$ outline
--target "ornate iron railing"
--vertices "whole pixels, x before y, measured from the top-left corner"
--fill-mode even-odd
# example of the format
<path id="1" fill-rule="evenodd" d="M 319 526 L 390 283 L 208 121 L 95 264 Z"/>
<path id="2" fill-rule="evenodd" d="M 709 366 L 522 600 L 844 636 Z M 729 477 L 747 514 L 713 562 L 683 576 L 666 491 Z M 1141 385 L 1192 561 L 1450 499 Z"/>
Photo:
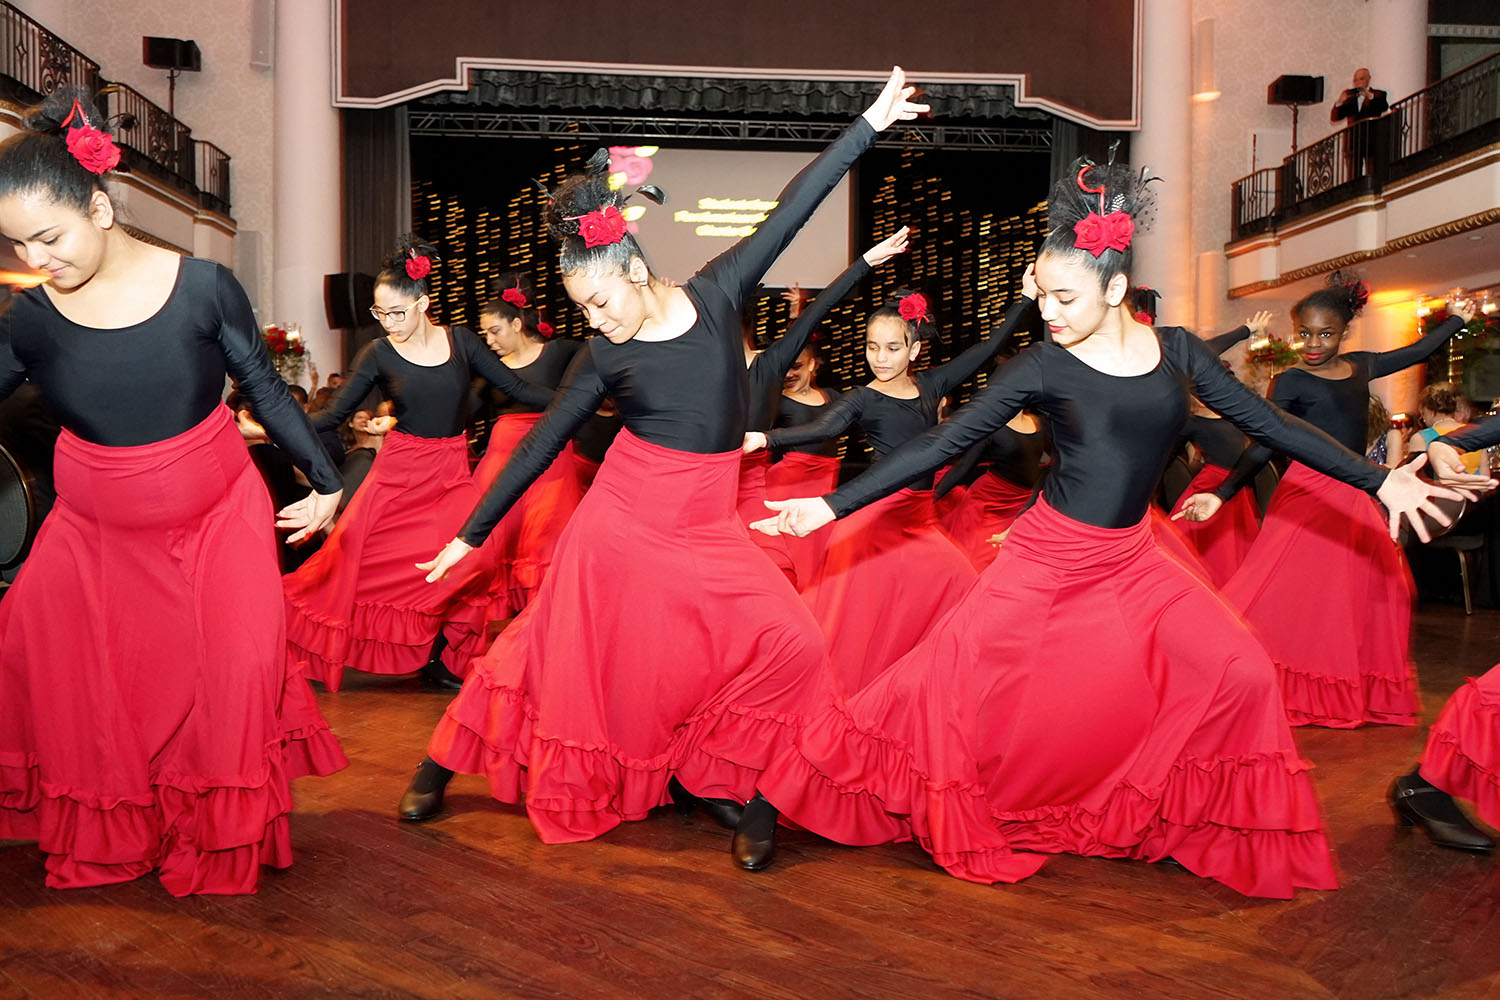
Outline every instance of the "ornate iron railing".
<path id="1" fill-rule="evenodd" d="M 96 93 L 100 85 L 100 67 L 57 36 L 10 4 L 0 5 L 0 97 L 22 104 L 34 103 L 64 86 L 81 85 Z"/>
<path id="2" fill-rule="evenodd" d="M 206 141 L 194 140 L 196 152 L 196 180 L 199 192 L 199 202 L 203 207 L 226 215 L 230 214 L 230 157 L 215 145 Z"/>
<path id="3" fill-rule="evenodd" d="M 134 89 L 122 84 L 114 84 L 104 89 L 107 102 L 106 114 L 110 118 L 117 141 L 125 149 L 131 170 L 150 174 L 173 184 L 196 197 L 195 170 L 196 166 L 191 129 Z"/>
<path id="4" fill-rule="evenodd" d="M 1392 164 L 1399 169 L 1400 163 L 1430 150 L 1439 149 L 1500 120 L 1500 53 L 1470 65 L 1396 103 L 1387 119 L 1390 125 L 1389 154 Z"/>
<path id="5" fill-rule="evenodd" d="M 1283 172 L 1281 168 L 1272 167 L 1261 169 L 1235 182 L 1232 189 L 1233 205 L 1233 224 L 1236 231 L 1247 235 L 1270 227 L 1280 204 L 1280 185 Z"/>

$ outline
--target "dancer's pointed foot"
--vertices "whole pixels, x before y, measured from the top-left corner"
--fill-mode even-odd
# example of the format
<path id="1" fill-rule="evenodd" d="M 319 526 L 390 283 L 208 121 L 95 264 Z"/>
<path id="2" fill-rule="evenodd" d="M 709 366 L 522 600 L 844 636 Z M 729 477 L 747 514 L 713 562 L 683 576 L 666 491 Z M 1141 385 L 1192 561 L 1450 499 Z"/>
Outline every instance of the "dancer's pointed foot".
<path id="1" fill-rule="evenodd" d="M 1417 770 L 1396 779 L 1390 788 L 1389 799 L 1397 818 L 1398 825 L 1403 827 L 1420 826 L 1425 830 L 1431 842 L 1440 846 L 1471 852 L 1488 853 L 1494 848 L 1494 842 L 1471 822 L 1453 798 L 1421 777 Z"/>
<path id="2" fill-rule="evenodd" d="M 403 821 L 416 822 L 429 819 L 441 812 L 445 788 L 454 772 L 438 764 L 430 758 L 425 758 L 417 767 L 414 775 L 398 806 L 398 815 Z"/>
<path id="3" fill-rule="evenodd" d="M 441 660 L 434 658 L 421 668 L 419 675 L 423 687 L 445 690 L 457 690 L 462 688 L 463 680 L 448 670 Z"/>
<path id="4" fill-rule="evenodd" d="M 757 792 L 754 798 L 746 805 L 732 840 L 731 852 L 736 862 L 741 868 L 752 871 L 764 869 L 769 866 L 774 856 L 774 840 L 779 813 L 763 796 Z"/>

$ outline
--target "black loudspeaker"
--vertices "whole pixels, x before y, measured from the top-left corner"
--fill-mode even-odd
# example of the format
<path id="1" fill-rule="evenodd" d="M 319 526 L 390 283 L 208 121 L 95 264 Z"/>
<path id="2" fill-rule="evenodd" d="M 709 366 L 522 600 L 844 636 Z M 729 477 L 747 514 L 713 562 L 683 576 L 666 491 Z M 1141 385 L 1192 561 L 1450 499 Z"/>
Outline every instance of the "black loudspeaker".
<path id="1" fill-rule="evenodd" d="M 1298 106 L 1320 104 L 1324 98 L 1324 78 L 1320 76 L 1292 75 L 1282 75 L 1268 86 L 1268 104 L 1277 105 Z"/>
<path id="2" fill-rule="evenodd" d="M 368 311 L 373 301 L 374 277 L 363 273 L 339 273 L 325 276 L 324 283 L 326 316 L 329 329 L 352 329 L 370 324 L 374 322 Z"/>
<path id="3" fill-rule="evenodd" d="M 143 64 L 148 67 L 173 71 L 201 71 L 201 52 L 194 41 L 152 36 L 143 36 Z"/>

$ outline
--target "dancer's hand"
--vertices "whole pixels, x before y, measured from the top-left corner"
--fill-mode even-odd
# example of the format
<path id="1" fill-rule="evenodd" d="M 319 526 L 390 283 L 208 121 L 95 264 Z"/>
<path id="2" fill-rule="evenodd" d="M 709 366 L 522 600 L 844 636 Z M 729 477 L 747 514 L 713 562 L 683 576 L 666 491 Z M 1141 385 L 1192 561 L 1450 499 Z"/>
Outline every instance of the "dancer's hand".
<path id="1" fill-rule="evenodd" d="M 1274 314 L 1268 310 L 1262 310 L 1247 319 L 1245 325 L 1249 328 L 1251 341 L 1262 339 Z"/>
<path id="2" fill-rule="evenodd" d="M 394 429 L 397 424 L 397 418 L 393 415 L 388 415 L 384 416 L 372 417 L 369 422 L 369 433 L 373 435 L 384 435 Z"/>
<path id="3" fill-rule="evenodd" d="M 998 549 L 1003 545 L 1009 533 L 1010 529 L 1008 528 L 1003 531 L 989 537 L 986 541 L 990 544 Z"/>
<path id="4" fill-rule="evenodd" d="M 806 294 L 799 284 L 795 284 L 781 293 L 781 297 L 789 304 L 789 318 L 794 319 L 800 316 L 806 300 Z"/>
<path id="5" fill-rule="evenodd" d="M 285 540 L 290 545 L 295 545 L 329 527 L 337 514 L 339 500 L 342 494 L 340 490 L 329 494 L 312 493 L 300 500 L 283 508 L 277 515 L 276 527 L 282 529 L 298 529 Z"/>
<path id="6" fill-rule="evenodd" d="M 1221 507 L 1224 501 L 1216 495 L 1211 493 L 1196 493 L 1181 501 L 1180 509 L 1175 513 L 1171 515 L 1171 520 L 1177 520 L 1185 518 L 1189 521 L 1200 522 L 1209 520 Z"/>
<path id="7" fill-rule="evenodd" d="M 876 132 L 884 131 L 897 121 L 915 119 L 918 115 L 930 111 L 930 106 L 924 103 L 914 103 L 913 98 L 919 96 L 917 87 L 907 85 L 904 71 L 896 65 L 878 98 L 862 115 Z"/>
<path id="8" fill-rule="evenodd" d="M 1457 316 L 1467 323 L 1473 320 L 1478 313 L 1477 304 L 1471 299 L 1462 299 L 1450 303 L 1448 308 L 1451 315 Z"/>
<path id="9" fill-rule="evenodd" d="M 910 232 L 910 226 L 904 226 L 895 233 L 866 252 L 863 257 L 868 266 L 875 268 L 901 254 L 907 251 Z"/>
<path id="10" fill-rule="evenodd" d="M 1468 473 L 1458 450 L 1445 442 L 1436 440 L 1427 445 L 1426 450 L 1430 471 L 1439 483 L 1446 486 L 1467 487 L 1477 490 L 1484 491 L 1492 488 L 1497 484 L 1495 479 L 1480 475 Z"/>
<path id="11" fill-rule="evenodd" d="M 427 562 L 416 564 L 417 569 L 427 571 L 426 582 L 431 583 L 440 581 L 475 548 L 459 538 L 455 538 L 449 542 L 435 558 Z"/>
<path id="12" fill-rule="evenodd" d="M 1038 295 L 1038 287 L 1035 275 L 1035 261 L 1028 265 L 1022 276 L 1022 294 L 1029 299 L 1036 300 Z"/>
<path id="13" fill-rule="evenodd" d="M 1425 514 L 1438 524 L 1445 527 L 1452 523 L 1452 518 L 1430 500 L 1437 498 L 1476 500 L 1476 494 L 1469 489 L 1445 488 L 1421 480 L 1416 474 L 1428 461 L 1428 455 L 1422 454 L 1412 461 L 1390 472 L 1377 493 L 1377 498 L 1389 510 L 1388 525 L 1392 540 L 1398 540 L 1401 518 L 1405 517 L 1419 539 L 1424 543 L 1432 540 L 1426 524 L 1418 513 Z"/>
<path id="14" fill-rule="evenodd" d="M 836 515 L 826 501 L 819 497 L 795 499 L 780 501 L 764 501 L 767 508 L 779 512 L 777 516 L 750 523 L 750 528 L 769 535 L 787 534 L 799 537 L 803 537 L 833 521 Z"/>
<path id="15" fill-rule="evenodd" d="M 748 454 L 768 448 L 768 436 L 762 432 L 750 431 L 745 434 L 742 446 L 742 454 Z"/>

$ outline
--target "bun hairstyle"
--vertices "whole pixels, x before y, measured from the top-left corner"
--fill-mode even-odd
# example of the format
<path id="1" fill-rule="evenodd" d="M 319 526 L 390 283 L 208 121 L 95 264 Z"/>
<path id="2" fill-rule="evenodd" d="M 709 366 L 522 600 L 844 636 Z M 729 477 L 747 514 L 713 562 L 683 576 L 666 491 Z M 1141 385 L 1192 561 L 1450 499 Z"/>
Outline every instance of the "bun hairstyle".
<path id="1" fill-rule="evenodd" d="M 1096 275 L 1102 289 L 1116 274 L 1130 275 L 1133 263 L 1134 236 L 1147 228 L 1155 213 L 1155 200 L 1147 185 L 1161 178 L 1150 176 L 1148 167 L 1137 172 L 1128 165 L 1113 162 L 1118 143 L 1111 146 L 1108 162 L 1100 166 L 1087 158 L 1075 159 L 1067 174 L 1053 185 L 1048 204 L 1049 231 L 1039 254 L 1055 254 L 1080 264 Z"/>
<path id="2" fill-rule="evenodd" d="M 1462 395 L 1453 383 L 1433 383 L 1424 387 L 1419 398 L 1419 406 L 1421 410 L 1432 412 L 1440 416 L 1455 417 L 1464 399 Z"/>
<path id="3" fill-rule="evenodd" d="M 644 185 L 631 192 L 610 187 L 610 155 L 607 149 L 599 148 L 586 164 L 583 172 L 570 175 L 555 189 L 547 193 L 549 201 L 544 220 L 549 234 L 560 243 L 560 268 L 564 274 L 610 272 L 625 273 L 633 257 L 647 260 L 634 235 L 629 230 L 621 209 L 636 193 L 658 204 L 665 204 L 666 195 L 654 185 Z"/>
<path id="4" fill-rule="evenodd" d="M 384 285 L 402 294 L 416 298 L 430 294 L 430 282 L 429 277 L 432 267 L 441 260 L 434 246 L 419 239 L 413 234 L 409 233 L 399 239 L 396 249 L 382 261 L 382 268 L 376 278 L 376 285 Z"/>
<path id="5" fill-rule="evenodd" d="M 519 271 L 512 271 L 501 274 L 491 286 L 491 297 L 480 309 L 480 315 L 496 315 L 507 321 L 520 320 L 529 335 L 551 338 L 554 328 L 542 321 L 537 305 L 534 287 L 529 274 Z"/>
<path id="6" fill-rule="evenodd" d="M 920 293 L 904 287 L 895 291 L 890 299 L 871 313 L 867 323 L 883 318 L 892 319 L 906 326 L 908 344 L 925 342 L 938 337 L 940 332 L 928 305 L 926 297 Z"/>
<path id="7" fill-rule="evenodd" d="M 1308 308 L 1320 308 L 1334 312 L 1346 324 L 1359 314 L 1368 302 L 1370 290 L 1367 284 L 1342 271 L 1336 271 L 1329 275 L 1327 286 L 1311 293 L 1299 301 L 1291 310 L 1294 318 Z"/>
<path id="8" fill-rule="evenodd" d="M 105 131 L 106 121 L 97 109 L 92 93 L 85 87 L 63 87 L 49 95 L 43 103 L 27 111 L 25 118 L 26 129 L 0 142 L 0 197 L 21 193 L 46 192 L 54 203 L 65 205 L 87 216 L 94 192 L 105 192 L 103 173 L 119 170 L 119 152 Z M 91 139 L 78 146 L 79 138 Z M 69 133 L 76 133 L 70 145 Z"/>

